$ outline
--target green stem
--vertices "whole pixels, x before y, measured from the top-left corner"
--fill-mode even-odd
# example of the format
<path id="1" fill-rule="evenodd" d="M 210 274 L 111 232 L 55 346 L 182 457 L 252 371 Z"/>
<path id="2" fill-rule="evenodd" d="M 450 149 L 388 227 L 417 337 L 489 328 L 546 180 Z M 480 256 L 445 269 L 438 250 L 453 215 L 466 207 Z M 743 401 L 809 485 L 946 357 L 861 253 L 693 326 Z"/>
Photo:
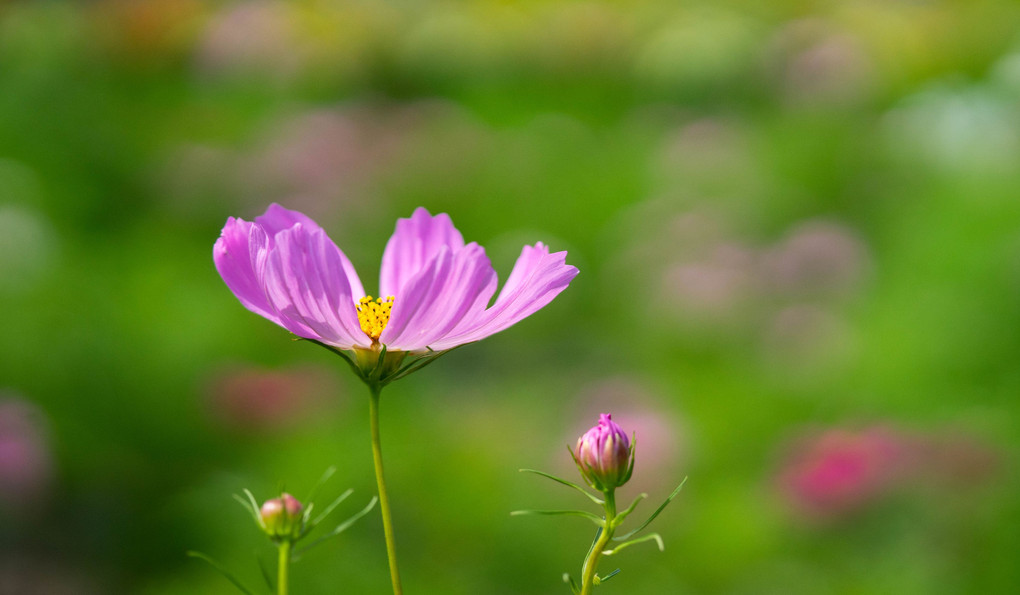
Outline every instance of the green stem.
<path id="1" fill-rule="evenodd" d="M 390 572 L 394 595 L 403 595 L 397 565 L 394 535 L 388 497 L 384 478 L 379 426 L 379 400 L 381 392 L 381 387 L 373 384 L 370 388 L 371 395 L 370 404 L 370 422 L 374 463 L 381 511 Z"/>
<path id="2" fill-rule="evenodd" d="M 582 571 L 581 595 L 591 595 L 595 582 L 597 567 L 603 552 L 613 535 L 614 530 L 613 523 L 616 515 L 615 492 L 611 490 L 605 493 L 605 525 L 585 560 Z"/>
<path id="3" fill-rule="evenodd" d="M 285 538 L 278 544 L 278 562 L 277 595 L 288 595 L 288 574 L 290 558 L 291 542 Z"/>

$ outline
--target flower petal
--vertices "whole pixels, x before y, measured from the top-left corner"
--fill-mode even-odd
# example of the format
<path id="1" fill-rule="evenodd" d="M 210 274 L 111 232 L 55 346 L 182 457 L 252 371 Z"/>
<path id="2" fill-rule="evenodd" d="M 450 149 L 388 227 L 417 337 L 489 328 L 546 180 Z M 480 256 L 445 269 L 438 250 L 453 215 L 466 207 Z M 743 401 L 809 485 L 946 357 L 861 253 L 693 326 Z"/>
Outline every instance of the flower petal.
<path id="1" fill-rule="evenodd" d="M 280 323 L 299 336 L 317 340 L 344 349 L 359 347 L 369 348 L 372 340 L 360 329 L 352 286 L 361 286 L 356 276 L 349 277 L 345 265 L 346 257 L 319 227 L 307 230 L 301 222 L 275 235 L 275 244 L 268 257 L 265 278 L 266 292 L 270 302 L 280 314 Z"/>
<path id="2" fill-rule="evenodd" d="M 509 327 L 545 306 L 563 290 L 578 273 L 578 268 L 565 264 L 566 252 L 549 253 L 548 248 L 540 242 L 533 246 L 525 246 L 494 305 L 484 312 L 473 322 L 455 329 L 448 335 L 429 345 L 437 351 L 452 348 L 462 344 L 477 341 Z"/>
<path id="3" fill-rule="evenodd" d="M 247 309 L 276 323 L 281 324 L 279 317 L 265 294 L 263 279 L 269 239 L 261 227 L 250 222 L 229 217 L 214 247 L 213 256 L 216 268 L 228 287 Z"/>
<path id="4" fill-rule="evenodd" d="M 272 203 L 263 215 L 256 218 L 255 223 L 261 226 L 266 232 L 270 239 L 270 248 L 274 242 L 273 238 L 280 232 L 291 228 L 300 223 L 309 233 L 322 228 L 310 218 L 302 213 L 284 208 L 276 203 Z M 364 297 L 365 293 L 359 278 L 352 264 L 346 256 L 341 253 L 343 267 L 351 286 L 353 296 L 356 300 Z"/>
<path id="5" fill-rule="evenodd" d="M 442 246 L 425 268 L 405 284 L 395 300 L 389 323 L 379 338 L 390 350 L 419 351 L 427 348 L 463 323 L 475 321 L 484 311 L 496 289 L 497 281 L 496 275 L 483 249 L 474 242 L 462 248 L 454 251 Z"/>
<path id="6" fill-rule="evenodd" d="M 413 213 L 411 218 L 399 219 L 394 233 L 388 242 L 384 252 L 380 275 L 380 297 L 400 294 L 404 285 L 428 266 L 430 262 L 444 247 L 452 252 L 464 247 L 463 237 L 453 224 L 449 216 L 444 213 L 432 217 L 426 209 L 420 207 Z"/>

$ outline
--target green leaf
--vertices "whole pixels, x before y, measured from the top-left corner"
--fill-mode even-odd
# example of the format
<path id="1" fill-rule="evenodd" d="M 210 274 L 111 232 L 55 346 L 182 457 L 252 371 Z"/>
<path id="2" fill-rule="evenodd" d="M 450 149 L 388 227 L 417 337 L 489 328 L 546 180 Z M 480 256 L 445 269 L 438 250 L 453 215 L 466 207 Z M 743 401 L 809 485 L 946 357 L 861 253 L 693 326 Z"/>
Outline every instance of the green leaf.
<path id="1" fill-rule="evenodd" d="M 263 578 L 271 594 L 276 592 L 276 583 L 271 574 L 270 570 L 264 557 L 256 555 L 258 565 Z"/>
<path id="2" fill-rule="evenodd" d="M 677 487 L 670 495 L 652 514 L 649 518 L 636 529 L 622 536 L 614 537 L 614 541 L 623 541 L 637 534 L 651 523 L 662 511 L 679 493 L 687 481 L 687 477 L 686 476 Z"/>
<path id="3" fill-rule="evenodd" d="M 243 489 L 244 492 L 248 499 L 246 499 L 234 493 L 233 498 L 241 504 L 252 516 L 254 520 L 259 526 L 265 528 L 260 513 L 260 508 L 252 493 L 247 489 Z"/>
<path id="4" fill-rule="evenodd" d="M 572 577 L 568 573 L 564 573 L 562 579 L 563 577 L 563 582 L 569 584 L 574 595 L 580 595 L 580 590 Z"/>
<path id="5" fill-rule="evenodd" d="M 378 497 L 374 496 L 366 507 L 339 525 L 327 534 L 320 537 L 311 543 L 294 552 L 292 558 L 293 561 L 297 561 L 303 554 L 325 541 L 340 534 L 369 512 L 374 507 L 378 500 Z"/>
<path id="6" fill-rule="evenodd" d="M 594 578 L 594 584 L 599 585 L 606 582 L 621 572 L 621 568 L 618 568 L 603 577 L 599 577 L 597 574 Z"/>
<path id="7" fill-rule="evenodd" d="M 625 519 L 628 516 L 633 512 L 641 500 L 649 496 L 645 493 L 640 493 L 635 499 L 631 505 L 625 510 L 617 515 L 614 519 L 614 527 L 619 526 Z"/>
<path id="8" fill-rule="evenodd" d="M 605 521 L 600 517 L 589 512 L 577 510 L 519 510 L 510 512 L 510 516 L 535 515 L 561 516 L 565 515 L 570 516 L 580 516 L 588 519 L 601 528 Z"/>
<path id="9" fill-rule="evenodd" d="M 583 494 L 595 503 L 602 507 L 604 501 L 593 495 L 580 486 L 571 482 L 552 475 L 538 470 L 530 469 L 521 469 L 518 471 L 532 473 L 551 479 L 559 483 L 577 490 Z"/>
<path id="10" fill-rule="evenodd" d="M 353 489 L 348 489 L 343 493 L 328 506 L 326 508 L 311 524 L 311 528 L 313 528 L 319 524 L 323 520 L 344 500 L 353 493 Z"/>
<path id="11" fill-rule="evenodd" d="M 653 533 L 648 535 L 622 543 L 612 550 L 608 550 L 602 551 L 603 555 L 609 556 L 617 553 L 621 550 L 635 544 L 653 540 L 656 541 L 660 551 L 664 551 L 664 544 L 660 535 Z"/>
<path id="12" fill-rule="evenodd" d="M 314 500 L 319 488 L 335 474 L 336 470 L 336 466 L 329 466 L 324 472 L 307 496 L 305 502 L 312 503 Z"/>
<path id="13" fill-rule="evenodd" d="M 247 588 L 235 577 L 220 564 L 210 557 L 200 552 L 194 551 L 187 551 L 186 554 L 190 557 L 200 559 L 206 562 L 221 574 L 242 592 L 248 595 L 255 595 L 252 591 Z"/>

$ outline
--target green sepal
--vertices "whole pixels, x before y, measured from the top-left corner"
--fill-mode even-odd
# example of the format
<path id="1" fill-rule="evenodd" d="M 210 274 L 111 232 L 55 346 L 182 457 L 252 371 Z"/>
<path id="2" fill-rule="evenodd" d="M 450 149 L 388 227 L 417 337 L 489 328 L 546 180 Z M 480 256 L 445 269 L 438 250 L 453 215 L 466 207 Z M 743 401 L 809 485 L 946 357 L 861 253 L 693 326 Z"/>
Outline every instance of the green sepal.
<path id="1" fill-rule="evenodd" d="M 520 472 L 527 472 L 536 474 L 553 480 L 559 483 L 577 490 L 583 494 L 595 503 L 600 506 L 604 505 L 604 501 L 593 495 L 580 486 L 571 482 L 542 471 L 531 469 L 519 469 Z"/>
<path id="2" fill-rule="evenodd" d="M 596 515 L 586 511 L 574 510 L 519 510 L 510 512 L 510 516 L 535 515 L 562 516 L 580 516 L 591 521 L 601 528 L 604 524 L 604 519 Z"/>
<path id="3" fill-rule="evenodd" d="M 308 341 L 324 348 L 343 358 L 349 365 L 357 376 L 363 380 L 365 380 L 361 370 L 350 355 L 339 349 L 314 339 L 310 339 L 299 337 L 295 337 L 294 341 Z"/>
<path id="4" fill-rule="evenodd" d="M 636 436 L 636 431 L 632 435 L 630 449 L 630 453 L 627 471 L 619 483 L 619 486 L 621 486 L 630 480 L 633 472 L 635 462 L 636 444 L 637 441 Z"/>
<path id="5" fill-rule="evenodd" d="M 388 352 L 384 344 L 378 350 L 357 348 L 353 355 L 343 350 L 314 339 L 295 337 L 295 340 L 300 340 L 312 342 L 342 357 L 361 380 L 370 386 L 381 388 L 392 382 L 400 379 L 423 368 L 459 346 L 439 352 L 429 349 L 421 355 L 402 351 Z M 405 363 L 405 359 L 408 355 L 412 355 L 411 360 Z"/>
<path id="6" fill-rule="evenodd" d="M 211 566 L 242 592 L 248 595 L 256 595 L 246 587 L 232 574 L 228 571 L 220 564 L 204 553 L 190 550 L 186 552 L 187 556 L 203 560 Z"/>
<path id="7" fill-rule="evenodd" d="M 296 561 L 305 553 L 314 547 L 329 539 L 338 535 L 347 529 L 362 517 L 366 515 L 374 507 L 378 500 L 378 497 L 374 496 L 366 507 L 352 516 L 325 535 L 322 536 L 305 546 L 293 552 L 292 560 Z"/>
<path id="8" fill-rule="evenodd" d="M 580 589 L 572 577 L 569 573 L 564 573 L 562 579 L 563 577 L 563 582 L 569 584 L 573 594 L 576 595 L 580 595 Z"/>
<path id="9" fill-rule="evenodd" d="M 614 541 L 623 541 L 635 535 L 649 525 L 680 492 L 687 481 L 687 477 L 685 477 L 677 487 L 663 503 L 653 512 L 649 518 L 636 529 L 629 532 L 625 535 L 613 538 Z"/>
<path id="10" fill-rule="evenodd" d="M 429 365 L 442 356 L 462 346 L 459 345 L 450 349 L 438 352 L 428 349 L 427 355 L 419 356 L 383 380 L 387 383 L 398 380 Z"/>
<path id="11" fill-rule="evenodd" d="M 656 533 L 652 533 L 645 536 L 622 543 L 612 550 L 606 550 L 601 553 L 604 555 L 609 556 L 618 553 L 620 550 L 635 544 L 653 540 L 656 542 L 660 551 L 664 551 L 664 544 L 660 535 Z"/>
<path id="12" fill-rule="evenodd" d="M 603 486 L 592 478 L 585 471 L 579 459 L 569 445 L 567 445 L 567 449 L 579 472 L 582 477 L 590 487 L 601 492 L 605 491 Z"/>

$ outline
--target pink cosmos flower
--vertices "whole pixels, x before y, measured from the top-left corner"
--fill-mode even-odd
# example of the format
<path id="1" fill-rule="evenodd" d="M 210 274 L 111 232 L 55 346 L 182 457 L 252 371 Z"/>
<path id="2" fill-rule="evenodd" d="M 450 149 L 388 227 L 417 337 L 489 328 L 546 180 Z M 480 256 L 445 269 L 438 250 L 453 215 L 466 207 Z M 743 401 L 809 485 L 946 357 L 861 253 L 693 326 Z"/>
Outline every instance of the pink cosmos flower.
<path id="1" fill-rule="evenodd" d="M 440 352 L 479 340 L 507 328 L 545 306 L 568 285 L 579 270 L 565 263 L 566 252 L 551 253 L 543 243 L 525 246 L 496 300 L 489 306 L 497 286 L 497 277 L 482 247 L 473 242 L 467 245 L 447 214 L 434 215 L 419 207 L 409 219 L 400 219 L 383 253 L 378 300 L 367 294 L 351 262 L 318 225 L 303 214 L 273 204 L 253 222 L 230 217 L 212 251 L 216 268 L 230 289 L 246 308 L 304 338 L 313 340 L 335 349 L 356 352 L 421 353 Z"/>

